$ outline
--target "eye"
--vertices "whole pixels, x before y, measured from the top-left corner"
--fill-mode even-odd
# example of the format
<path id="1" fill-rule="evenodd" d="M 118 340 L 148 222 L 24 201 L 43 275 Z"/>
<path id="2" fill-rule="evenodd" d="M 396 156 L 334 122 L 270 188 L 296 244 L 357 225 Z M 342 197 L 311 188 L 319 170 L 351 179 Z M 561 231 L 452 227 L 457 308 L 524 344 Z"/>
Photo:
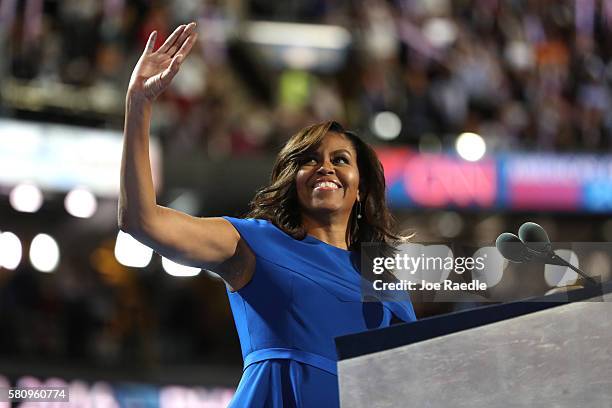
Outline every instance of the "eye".
<path id="1" fill-rule="evenodd" d="M 313 165 L 317 163 L 317 159 L 313 156 L 305 156 L 307 157 L 303 157 L 300 162 L 301 165 Z"/>
<path id="2" fill-rule="evenodd" d="M 349 164 L 349 162 L 350 162 L 348 158 L 344 156 L 339 156 L 335 158 L 334 159 L 334 163 L 345 164 Z"/>

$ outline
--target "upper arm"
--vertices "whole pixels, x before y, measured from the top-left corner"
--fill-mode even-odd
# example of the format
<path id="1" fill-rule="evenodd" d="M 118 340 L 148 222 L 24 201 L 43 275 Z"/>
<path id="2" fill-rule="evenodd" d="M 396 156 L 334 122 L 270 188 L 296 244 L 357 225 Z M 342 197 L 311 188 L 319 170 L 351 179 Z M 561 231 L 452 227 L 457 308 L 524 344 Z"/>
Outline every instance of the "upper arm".
<path id="1" fill-rule="evenodd" d="M 211 270 L 219 274 L 230 286 L 233 290 L 237 290 L 249 281 L 254 269 L 254 255 L 231 223 L 224 218 L 216 217 L 195 217 L 176 210 L 158 205 L 153 216 L 143 222 L 137 230 L 128 232 L 163 256 L 185 265 Z"/>

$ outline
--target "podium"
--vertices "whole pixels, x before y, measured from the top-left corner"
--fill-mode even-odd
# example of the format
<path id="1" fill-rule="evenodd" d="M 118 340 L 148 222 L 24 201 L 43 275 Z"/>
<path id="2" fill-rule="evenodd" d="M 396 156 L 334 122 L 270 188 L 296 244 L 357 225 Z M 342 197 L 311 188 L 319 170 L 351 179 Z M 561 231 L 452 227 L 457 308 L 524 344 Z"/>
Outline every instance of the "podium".
<path id="1" fill-rule="evenodd" d="M 336 338 L 341 407 L 359 408 L 396 407 L 408 408 L 513 407 L 612 407 L 612 302 L 612 282 L 601 285 L 517 302 L 486 306 L 356 334 Z"/>

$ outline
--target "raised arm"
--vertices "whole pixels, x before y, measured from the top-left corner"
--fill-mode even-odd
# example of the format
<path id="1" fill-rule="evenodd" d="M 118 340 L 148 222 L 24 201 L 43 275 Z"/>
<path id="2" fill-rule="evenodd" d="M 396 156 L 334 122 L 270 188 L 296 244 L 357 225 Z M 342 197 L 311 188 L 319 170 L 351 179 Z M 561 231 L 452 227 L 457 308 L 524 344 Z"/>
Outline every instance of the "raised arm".
<path id="1" fill-rule="evenodd" d="M 224 218 L 198 218 L 157 204 L 153 185 L 149 155 L 149 134 L 152 103 L 168 86 L 178 71 L 182 62 L 196 41 L 195 23 L 179 26 L 158 50 L 154 51 L 156 32 L 152 33 L 131 77 L 126 97 L 124 140 L 120 179 L 120 192 L 118 204 L 118 227 L 150 247 L 159 254 L 183 264 L 213 270 L 219 274 L 233 290 L 239 289 L 249 281 L 254 269 L 254 256 L 232 225 Z"/>

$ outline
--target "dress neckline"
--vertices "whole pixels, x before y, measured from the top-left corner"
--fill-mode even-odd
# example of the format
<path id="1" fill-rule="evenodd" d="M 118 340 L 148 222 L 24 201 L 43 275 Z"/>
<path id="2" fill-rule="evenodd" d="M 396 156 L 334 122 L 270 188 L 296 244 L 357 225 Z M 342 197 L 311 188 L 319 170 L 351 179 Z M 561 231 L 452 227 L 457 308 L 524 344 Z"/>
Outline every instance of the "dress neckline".
<path id="1" fill-rule="evenodd" d="M 352 251 L 335 246 L 325 242 L 311 235 L 306 235 L 306 236 L 303 241 L 308 243 L 320 245 L 331 248 L 346 254 L 350 254 L 353 252 Z"/>

